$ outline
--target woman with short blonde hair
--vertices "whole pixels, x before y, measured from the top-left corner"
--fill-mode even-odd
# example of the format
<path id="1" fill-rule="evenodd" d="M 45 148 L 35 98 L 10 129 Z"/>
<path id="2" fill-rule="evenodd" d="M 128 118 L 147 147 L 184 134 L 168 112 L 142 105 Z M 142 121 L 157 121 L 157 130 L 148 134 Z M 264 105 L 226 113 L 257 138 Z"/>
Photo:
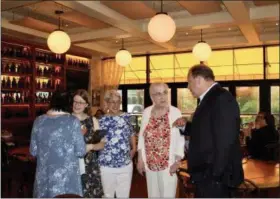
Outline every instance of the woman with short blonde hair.
<path id="1" fill-rule="evenodd" d="M 107 113 L 99 120 L 100 128 L 107 132 L 106 136 L 106 143 L 104 149 L 100 151 L 99 156 L 99 162 L 101 170 L 101 176 L 105 197 L 113 197 L 116 193 L 116 197 L 129 198 L 132 176 L 133 167 L 132 164 L 132 159 L 136 151 L 136 142 L 134 134 L 133 128 L 130 122 L 130 115 L 126 113 L 120 112 L 121 96 L 117 90 L 110 90 L 105 93 L 104 98 L 105 104 L 108 109 Z"/>

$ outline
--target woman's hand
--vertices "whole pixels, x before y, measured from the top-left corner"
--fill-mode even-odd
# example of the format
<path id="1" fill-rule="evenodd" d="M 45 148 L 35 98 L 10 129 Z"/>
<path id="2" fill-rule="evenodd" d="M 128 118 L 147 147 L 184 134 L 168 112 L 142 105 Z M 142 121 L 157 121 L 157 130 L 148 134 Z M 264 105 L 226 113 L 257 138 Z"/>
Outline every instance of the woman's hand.
<path id="1" fill-rule="evenodd" d="M 87 129 L 85 125 L 82 125 L 81 127 L 81 131 L 82 135 L 85 135 L 87 133 Z"/>
<path id="2" fill-rule="evenodd" d="M 170 170 L 169 171 L 171 176 L 173 176 L 174 172 L 175 174 L 178 169 L 179 169 L 180 165 L 180 161 L 174 163 L 170 166 Z"/>
<path id="3" fill-rule="evenodd" d="M 139 173 L 139 174 L 143 176 L 145 171 L 145 167 L 144 163 L 142 159 L 138 159 L 137 165 L 137 169 Z"/>
<path id="4" fill-rule="evenodd" d="M 132 160 L 134 156 L 135 156 L 136 150 L 137 149 L 132 149 L 130 152 L 130 156 Z"/>

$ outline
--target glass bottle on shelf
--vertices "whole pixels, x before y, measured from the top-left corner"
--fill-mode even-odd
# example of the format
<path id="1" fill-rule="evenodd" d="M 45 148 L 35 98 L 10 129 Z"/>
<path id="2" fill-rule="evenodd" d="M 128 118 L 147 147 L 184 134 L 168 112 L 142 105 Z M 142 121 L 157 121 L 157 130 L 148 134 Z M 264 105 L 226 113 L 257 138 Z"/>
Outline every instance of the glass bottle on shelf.
<path id="1" fill-rule="evenodd" d="M 12 79 L 12 88 L 16 88 L 17 87 L 16 78 L 14 76 Z"/>
<path id="2" fill-rule="evenodd" d="M 11 81 L 10 77 L 8 77 L 7 82 L 7 88 L 11 88 L 12 84 L 11 86 Z"/>
<path id="3" fill-rule="evenodd" d="M 2 88 L 6 88 L 6 80 L 4 76 L 2 79 L 1 77 L 1 86 Z"/>

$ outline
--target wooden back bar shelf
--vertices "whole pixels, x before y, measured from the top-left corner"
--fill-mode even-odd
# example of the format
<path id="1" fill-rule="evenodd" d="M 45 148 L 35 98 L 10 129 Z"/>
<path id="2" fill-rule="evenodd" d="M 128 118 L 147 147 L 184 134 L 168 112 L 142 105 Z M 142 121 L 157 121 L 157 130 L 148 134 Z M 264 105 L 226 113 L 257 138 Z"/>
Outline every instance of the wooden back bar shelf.
<path id="1" fill-rule="evenodd" d="M 49 102 L 53 92 L 57 89 L 66 89 L 66 71 L 71 70 L 85 72 L 89 72 L 90 63 L 90 59 L 83 57 L 67 54 L 55 54 L 48 50 L 32 45 L 24 44 L 20 44 L 16 42 L 3 40 L 5 41 L 1 41 L 1 113 L 2 129 L 5 128 L 5 124 L 12 124 L 15 122 L 33 121 L 38 115 L 45 113 L 48 108 Z"/>

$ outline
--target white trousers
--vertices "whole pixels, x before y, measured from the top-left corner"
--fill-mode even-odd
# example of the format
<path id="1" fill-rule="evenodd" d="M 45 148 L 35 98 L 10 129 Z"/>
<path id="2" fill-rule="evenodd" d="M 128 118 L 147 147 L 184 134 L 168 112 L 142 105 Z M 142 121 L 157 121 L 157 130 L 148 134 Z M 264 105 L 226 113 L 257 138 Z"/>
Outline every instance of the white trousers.
<path id="1" fill-rule="evenodd" d="M 101 177 L 103 189 L 105 197 L 110 198 L 114 198 L 115 192 L 117 198 L 129 198 L 131 185 L 133 168 L 132 163 L 130 163 L 130 164 L 124 167 L 120 168 L 114 168 L 102 167 L 100 168 L 101 172 Z"/>
<path id="2" fill-rule="evenodd" d="M 155 172 L 148 169 L 146 169 L 146 177 L 148 192 L 148 197 L 151 198 L 158 198 L 156 197 L 165 198 L 175 198 L 177 185 L 177 175 L 175 174 L 172 175 L 174 176 L 170 176 L 169 172 L 169 168 L 166 169 L 161 171 L 159 171 Z"/>

